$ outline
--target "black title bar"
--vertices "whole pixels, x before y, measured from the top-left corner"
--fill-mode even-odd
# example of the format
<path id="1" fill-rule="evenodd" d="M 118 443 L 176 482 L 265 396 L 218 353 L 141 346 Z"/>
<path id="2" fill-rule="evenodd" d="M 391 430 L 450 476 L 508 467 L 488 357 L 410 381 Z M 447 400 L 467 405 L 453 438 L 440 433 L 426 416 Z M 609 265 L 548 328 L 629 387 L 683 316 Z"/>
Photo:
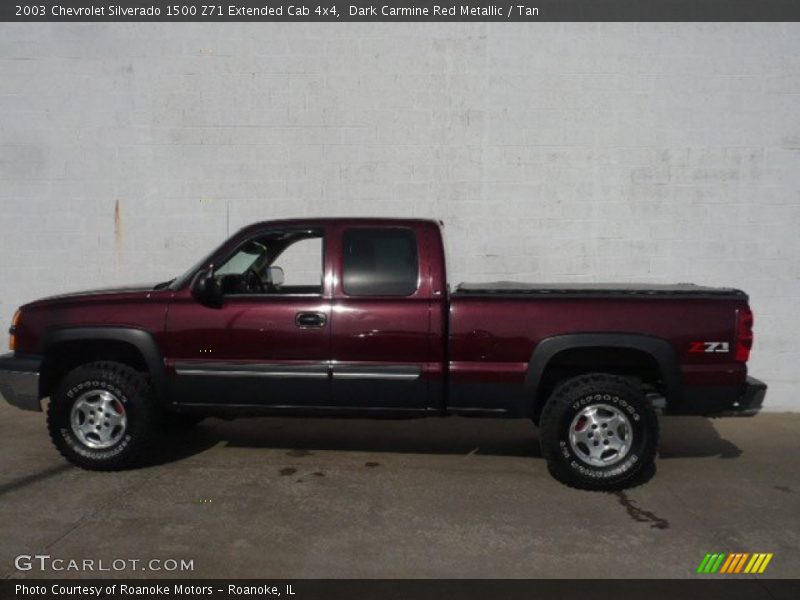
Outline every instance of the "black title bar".
<path id="1" fill-rule="evenodd" d="M 124 22 L 215 21 L 248 22 L 265 21 L 288 22 L 482 22 L 591 21 L 625 22 L 643 21 L 800 21 L 800 1 L 796 0 L 500 0 L 496 2 L 411 1 L 389 0 L 351 0 L 340 2 L 329 0 L 295 1 L 238 0 L 226 1 L 204 0 L 109 0 L 4 0 L 0 5 L 0 21 L 57 22 L 117 21 Z"/>
<path id="2" fill-rule="evenodd" d="M 598 600 L 628 598 L 684 598 L 692 596 L 709 600 L 796 600 L 800 591 L 799 580 L 772 580 L 750 577 L 725 579 L 653 580 L 366 580 L 234 580 L 208 579 L 184 580 L 105 580 L 101 579 L 25 580 L 6 579 L 0 582 L 0 598 L 7 599 L 69 600 L 99 598 L 103 600 L 181 598 L 191 599 L 246 600 L 441 600 L 445 599 L 470 600 L 525 600 L 558 598 L 562 600 Z"/>

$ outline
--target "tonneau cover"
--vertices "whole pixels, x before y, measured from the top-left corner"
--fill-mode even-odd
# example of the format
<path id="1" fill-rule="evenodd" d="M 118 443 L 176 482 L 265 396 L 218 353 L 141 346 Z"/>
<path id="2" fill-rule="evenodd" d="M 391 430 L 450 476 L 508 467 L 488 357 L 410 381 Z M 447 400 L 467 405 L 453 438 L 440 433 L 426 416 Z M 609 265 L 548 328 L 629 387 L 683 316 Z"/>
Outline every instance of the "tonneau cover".
<path id="1" fill-rule="evenodd" d="M 638 284 L 568 283 L 536 284 L 505 281 L 488 283 L 462 283 L 457 286 L 453 295 L 461 297 L 476 296 L 493 296 L 506 297 L 529 296 L 565 296 L 617 297 L 636 296 L 653 297 L 716 298 L 747 299 L 747 295 L 741 290 L 733 288 L 709 287 L 687 283 L 673 284 Z"/>

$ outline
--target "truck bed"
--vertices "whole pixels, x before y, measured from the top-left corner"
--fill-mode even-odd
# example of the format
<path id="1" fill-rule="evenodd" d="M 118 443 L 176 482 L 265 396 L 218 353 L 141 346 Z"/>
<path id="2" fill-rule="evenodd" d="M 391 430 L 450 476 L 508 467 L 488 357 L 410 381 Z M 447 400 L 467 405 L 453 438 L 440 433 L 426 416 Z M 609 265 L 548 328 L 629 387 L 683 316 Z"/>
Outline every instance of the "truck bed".
<path id="1" fill-rule="evenodd" d="M 747 295 L 741 290 L 732 288 L 700 286 L 688 283 L 672 284 L 637 284 L 567 283 L 537 284 L 507 281 L 487 283 L 459 283 L 452 295 L 456 297 L 526 297 L 530 296 L 611 297 L 626 297 L 630 296 L 663 298 L 676 297 L 684 299 L 702 298 L 747 300 Z"/>

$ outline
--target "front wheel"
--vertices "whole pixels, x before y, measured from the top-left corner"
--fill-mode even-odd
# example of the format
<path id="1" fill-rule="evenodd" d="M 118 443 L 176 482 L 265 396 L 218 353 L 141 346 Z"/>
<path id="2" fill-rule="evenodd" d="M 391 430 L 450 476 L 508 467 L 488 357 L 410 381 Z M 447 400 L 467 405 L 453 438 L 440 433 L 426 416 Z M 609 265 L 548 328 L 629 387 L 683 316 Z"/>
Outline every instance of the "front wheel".
<path id="1" fill-rule="evenodd" d="M 140 463 L 156 441 L 159 419 L 159 412 L 146 376 L 123 364 L 112 362 L 95 362 L 80 366 L 67 374 L 57 387 L 48 405 L 47 422 L 50 435 L 57 449 L 71 463 L 90 470 L 114 470 L 134 466 Z"/>
<path id="2" fill-rule="evenodd" d="M 658 419 L 652 406 L 648 403 L 642 390 L 628 380 L 611 374 L 595 373 L 572 378 L 559 385 L 546 403 L 541 416 L 541 448 L 551 473 L 559 480 L 574 487 L 598 490 L 618 489 L 628 484 L 645 469 L 652 468 L 658 444 Z"/>

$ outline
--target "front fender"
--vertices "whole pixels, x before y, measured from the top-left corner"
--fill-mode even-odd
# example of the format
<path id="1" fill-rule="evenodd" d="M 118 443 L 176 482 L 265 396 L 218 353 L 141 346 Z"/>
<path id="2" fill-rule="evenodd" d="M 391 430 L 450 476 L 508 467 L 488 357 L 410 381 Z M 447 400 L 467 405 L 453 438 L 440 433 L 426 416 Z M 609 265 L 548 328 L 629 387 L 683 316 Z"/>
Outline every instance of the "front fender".
<path id="1" fill-rule="evenodd" d="M 167 375 L 163 356 L 153 336 L 147 331 L 141 329 L 119 326 L 89 326 L 85 327 L 73 327 L 57 329 L 47 332 L 41 339 L 39 353 L 46 358 L 49 350 L 63 342 L 98 341 L 113 341 L 126 343 L 136 348 L 142 356 L 147 366 L 156 397 L 160 402 L 166 402 L 168 398 Z"/>

